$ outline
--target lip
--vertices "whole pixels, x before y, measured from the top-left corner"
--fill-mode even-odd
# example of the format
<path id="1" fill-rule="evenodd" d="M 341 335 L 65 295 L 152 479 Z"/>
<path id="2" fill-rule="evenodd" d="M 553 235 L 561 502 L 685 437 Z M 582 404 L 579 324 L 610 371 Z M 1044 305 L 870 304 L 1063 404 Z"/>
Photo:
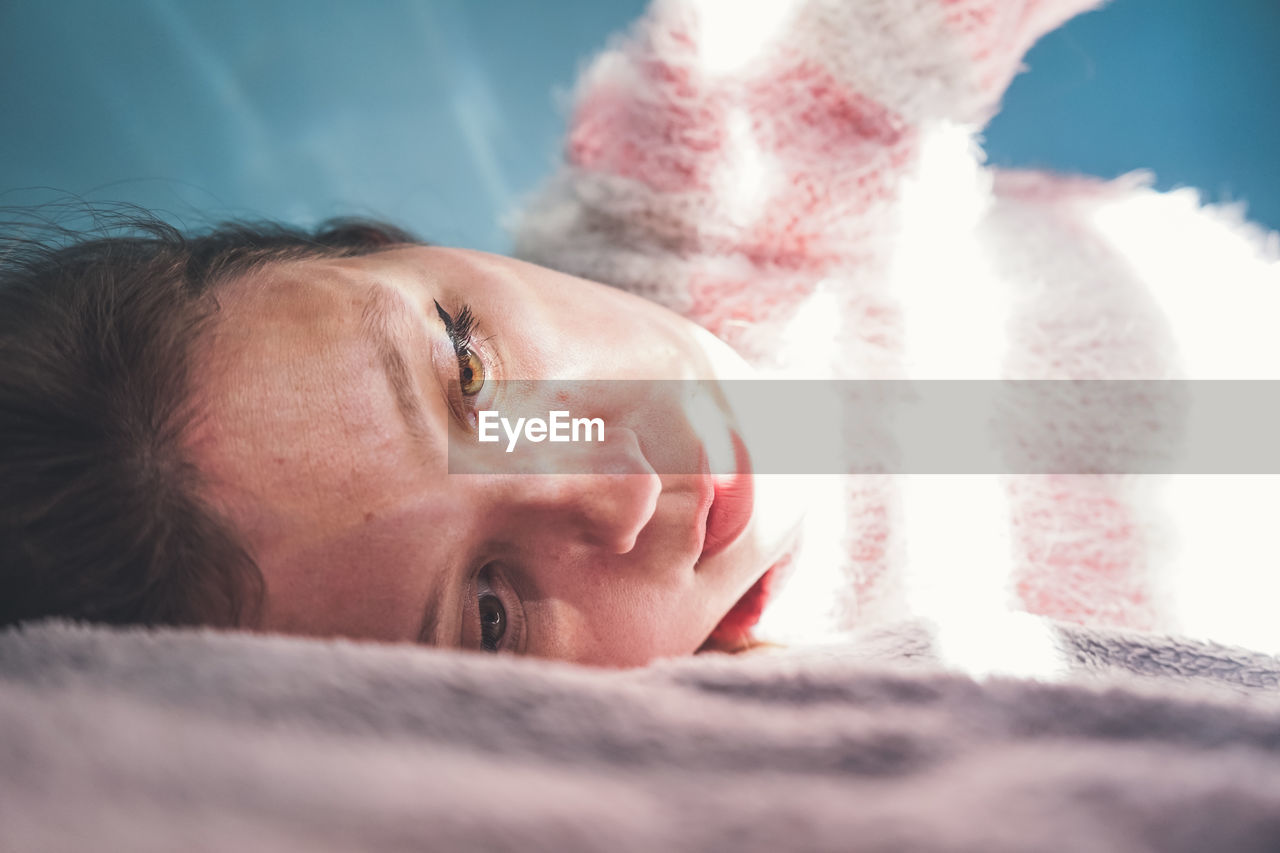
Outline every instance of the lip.
<path id="1" fill-rule="evenodd" d="M 784 556 L 779 562 L 765 571 L 722 618 L 705 640 L 700 650 L 715 650 L 730 651 L 740 649 L 749 638 L 751 629 L 758 623 L 770 598 L 779 574 L 785 574 L 789 567 L 790 557 Z"/>
<path id="2" fill-rule="evenodd" d="M 736 470 L 732 474 L 712 475 L 713 497 L 706 517 L 705 534 L 699 562 L 710 558 L 726 549 L 742 535 L 750 521 L 754 506 L 754 479 L 752 475 L 750 455 L 741 437 L 734 431 L 730 430 L 730 436 L 733 444 Z"/>

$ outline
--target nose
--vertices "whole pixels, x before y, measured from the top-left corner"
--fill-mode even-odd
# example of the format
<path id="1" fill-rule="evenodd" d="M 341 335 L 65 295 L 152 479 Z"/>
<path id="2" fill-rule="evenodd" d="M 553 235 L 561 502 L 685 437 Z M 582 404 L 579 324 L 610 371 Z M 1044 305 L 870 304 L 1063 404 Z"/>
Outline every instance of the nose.
<path id="1" fill-rule="evenodd" d="M 620 426 L 608 430 L 604 441 L 539 446 L 538 450 L 524 453 L 522 467 L 498 478 L 500 509 L 511 521 L 522 525 L 521 532 L 575 539 L 613 554 L 624 554 L 633 549 L 642 530 L 655 514 L 662 481 L 643 454 L 636 433 Z"/>

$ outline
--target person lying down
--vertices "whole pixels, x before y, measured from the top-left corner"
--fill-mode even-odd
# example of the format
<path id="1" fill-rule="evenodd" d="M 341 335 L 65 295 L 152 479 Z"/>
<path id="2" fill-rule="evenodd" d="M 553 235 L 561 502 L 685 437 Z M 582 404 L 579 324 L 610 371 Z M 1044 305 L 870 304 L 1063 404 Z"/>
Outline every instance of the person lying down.
<path id="1" fill-rule="evenodd" d="M 15 231 L 0 264 L 0 626 L 52 616 L 114 623 L 205 625 L 424 644 L 615 666 L 817 635 L 913 614 L 978 623 L 1016 610 L 1086 624 L 1210 633 L 1232 624 L 1236 641 L 1267 643 L 1269 618 L 1238 583 L 1276 575 L 1277 549 L 1231 500 L 1275 496 L 1274 480 L 1192 478 L 1160 491 L 1150 478 L 1126 474 L 1022 473 L 946 478 L 874 474 L 795 478 L 757 472 L 752 428 L 723 389 L 746 377 L 850 379 L 1082 379 L 1271 378 L 1280 362 L 1266 319 L 1278 303 L 1274 237 L 1183 195 L 1159 196 L 1134 179 L 1107 182 L 983 169 L 974 139 L 1036 37 L 1094 2 L 794 0 L 742 15 L 726 2 L 662 1 L 583 73 L 561 169 L 529 203 L 516 226 L 518 259 L 424 244 L 393 227 L 353 220 L 306 232 L 276 225 L 232 226 L 190 235 L 146 219 L 80 238 Z M 1209 590 L 1233 606 L 1192 612 Z M 808 411 L 775 412 L 803 432 Z"/>

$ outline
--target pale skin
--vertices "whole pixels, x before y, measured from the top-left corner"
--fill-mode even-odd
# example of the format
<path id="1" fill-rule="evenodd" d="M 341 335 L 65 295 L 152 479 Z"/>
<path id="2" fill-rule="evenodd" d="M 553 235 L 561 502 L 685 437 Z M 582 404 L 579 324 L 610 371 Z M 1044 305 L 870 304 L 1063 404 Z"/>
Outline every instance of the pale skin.
<path id="1" fill-rule="evenodd" d="M 584 453 L 574 474 L 449 475 L 446 447 L 475 428 L 468 416 L 497 379 L 681 379 L 744 376 L 745 364 L 709 334 L 660 306 L 616 290 L 510 259 L 463 250 L 408 245 L 372 255 L 273 263 L 223 287 L 214 331 L 198 350 L 193 383 L 200 414 L 190 439 L 192 458 L 207 478 L 207 497 L 242 532 L 267 584 L 261 629 L 518 653 L 598 665 L 631 666 L 695 652 L 742 594 L 790 548 L 795 523 L 761 498 L 746 529 L 722 550 L 703 558 L 712 483 L 698 465 L 710 438 L 691 425 L 676 399 L 637 399 L 620 384 L 579 399 L 566 391 L 552 405 L 610 424 L 604 443 L 557 446 L 557 452 Z M 446 320 L 457 323 L 465 305 L 476 318 L 472 349 L 460 360 Z"/>

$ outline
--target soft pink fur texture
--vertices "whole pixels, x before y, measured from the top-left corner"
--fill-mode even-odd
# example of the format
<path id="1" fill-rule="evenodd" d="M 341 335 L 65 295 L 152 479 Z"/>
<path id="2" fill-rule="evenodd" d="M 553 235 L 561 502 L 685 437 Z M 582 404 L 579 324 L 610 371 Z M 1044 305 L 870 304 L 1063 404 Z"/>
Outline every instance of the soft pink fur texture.
<path id="1" fill-rule="evenodd" d="M 517 253 L 530 260 L 634 291 L 692 317 L 766 369 L 822 378 L 1057 379 L 1271 378 L 1280 366 L 1280 350 L 1265 318 L 1280 316 L 1276 236 L 1246 225 L 1235 211 L 1202 208 L 1190 190 L 1161 196 L 1140 175 L 1109 182 L 985 169 L 976 138 L 1035 39 L 1098 0 L 797 0 L 775 6 L 771 24 L 729 62 L 714 54 L 720 33 L 752 16 L 751 7 L 712 0 L 657 0 L 642 21 L 585 69 L 577 90 L 563 167 L 528 204 L 517 221 Z M 908 614 L 955 620 L 1013 609 L 1088 624 L 1175 630 L 1276 648 L 1264 595 L 1280 564 L 1268 525 L 1243 524 L 1238 502 L 1280 496 L 1273 478 L 1252 478 L 1242 492 L 1228 479 L 1060 475 L 957 479 L 851 478 L 844 491 L 843 551 L 827 614 L 843 627 Z M 963 517 L 947 534 L 929 525 Z"/>

